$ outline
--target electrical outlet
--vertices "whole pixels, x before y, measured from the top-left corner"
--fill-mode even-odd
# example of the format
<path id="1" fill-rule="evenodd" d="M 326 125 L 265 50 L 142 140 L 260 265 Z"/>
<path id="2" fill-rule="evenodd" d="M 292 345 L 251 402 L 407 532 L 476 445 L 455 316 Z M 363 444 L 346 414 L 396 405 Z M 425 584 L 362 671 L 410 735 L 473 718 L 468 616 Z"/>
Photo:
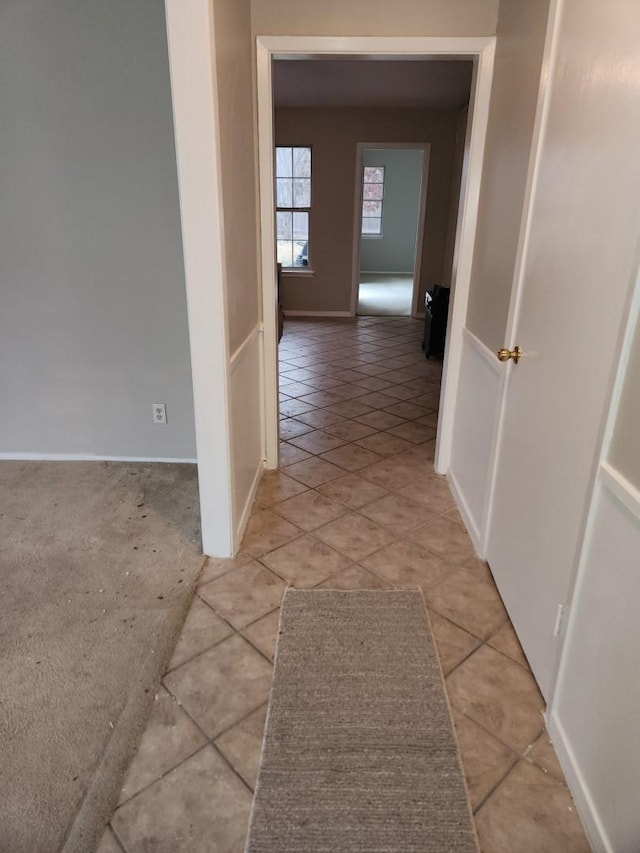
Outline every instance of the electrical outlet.
<path id="1" fill-rule="evenodd" d="M 166 406 L 164 403 L 152 403 L 153 416 L 153 420 L 154 424 L 159 424 L 166 425 L 167 423 Z"/>

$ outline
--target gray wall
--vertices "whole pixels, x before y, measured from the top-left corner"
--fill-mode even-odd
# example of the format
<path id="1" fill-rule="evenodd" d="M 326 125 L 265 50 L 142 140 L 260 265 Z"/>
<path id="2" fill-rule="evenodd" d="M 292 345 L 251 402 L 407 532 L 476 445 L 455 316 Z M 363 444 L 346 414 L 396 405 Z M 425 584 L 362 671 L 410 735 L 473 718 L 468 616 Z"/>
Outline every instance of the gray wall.
<path id="1" fill-rule="evenodd" d="M 148 457 L 191 457 L 195 456 L 191 376 L 163 0 L 54 0 L 5 0 L 0 7 L 0 113 L 3 117 L 0 144 L 0 401 L 0 452 Z M 167 403 L 168 426 L 152 425 L 151 402 Z"/>
<path id="2" fill-rule="evenodd" d="M 467 321 L 468 328 L 492 350 L 503 346 L 514 272 L 537 102 L 548 14 L 549 0 L 503 0 L 499 7 L 496 50 L 490 109 L 485 150 Z"/>
<path id="3" fill-rule="evenodd" d="M 637 324 L 628 364 L 609 454 L 609 461 L 635 488 L 640 489 L 640 323 Z"/>
<path id="4" fill-rule="evenodd" d="M 360 243 L 360 269 L 364 271 L 412 273 L 414 269 L 421 186 L 423 151 L 415 149 L 366 149 L 363 153 L 363 166 L 385 166 L 384 195 L 382 214 L 382 237 L 362 237 Z"/>
<path id="5" fill-rule="evenodd" d="M 281 300 L 285 309 L 305 311 L 349 311 L 353 276 L 353 241 L 355 216 L 356 164 L 356 143 L 405 142 L 430 143 L 431 149 L 419 300 L 418 305 L 424 304 L 424 291 L 443 280 L 458 114 L 456 110 L 366 109 L 337 108 L 285 108 L 276 110 L 275 137 L 277 145 L 312 145 L 312 207 L 310 221 L 310 263 L 316 274 L 312 277 L 293 274 L 284 276 L 281 288 Z"/>

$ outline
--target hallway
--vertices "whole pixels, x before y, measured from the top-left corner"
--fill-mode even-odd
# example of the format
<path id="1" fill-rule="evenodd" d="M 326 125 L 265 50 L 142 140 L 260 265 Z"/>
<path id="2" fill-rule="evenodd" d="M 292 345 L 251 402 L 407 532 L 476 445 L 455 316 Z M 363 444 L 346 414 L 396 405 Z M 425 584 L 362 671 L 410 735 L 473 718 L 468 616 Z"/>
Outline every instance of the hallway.
<path id="1" fill-rule="evenodd" d="M 373 318 L 350 320 L 287 320 L 280 348 L 281 426 L 281 470 L 265 474 L 241 550 L 234 560 L 209 559 L 153 713 L 123 787 L 119 804 L 98 853 L 148 851 L 242 851 L 260 751 L 282 592 L 286 585 L 345 589 L 421 587 L 425 595 L 450 701 L 482 853 L 580 853 L 590 850 L 544 728 L 543 703 L 485 563 L 476 558 L 444 478 L 435 474 L 432 466 L 442 365 L 425 360 L 420 348 L 421 323 L 410 318 Z"/>

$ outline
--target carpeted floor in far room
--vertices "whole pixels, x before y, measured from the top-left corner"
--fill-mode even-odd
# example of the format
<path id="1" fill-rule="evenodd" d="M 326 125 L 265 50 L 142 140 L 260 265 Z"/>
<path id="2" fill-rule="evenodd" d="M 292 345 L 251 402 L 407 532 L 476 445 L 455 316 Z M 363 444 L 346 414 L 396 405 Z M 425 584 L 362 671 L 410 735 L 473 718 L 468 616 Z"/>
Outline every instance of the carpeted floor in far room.
<path id="1" fill-rule="evenodd" d="M 432 468 L 441 365 L 426 361 L 420 347 L 422 324 L 410 318 L 371 317 L 354 320 L 287 320 L 281 346 L 281 470 L 264 476 L 240 553 L 232 560 L 209 560 L 139 748 L 122 788 L 120 799 L 98 853 L 240 853 L 243 848 L 260 752 L 281 598 L 286 586 L 348 589 L 423 588 L 451 705 L 482 853 L 586 853 L 589 847 L 543 724 L 543 703 L 486 564 L 476 558 L 445 481 Z"/>
<path id="2" fill-rule="evenodd" d="M 358 293 L 358 300 L 357 313 L 361 316 L 411 316 L 413 288 L 413 273 L 375 273 L 361 272 Z"/>

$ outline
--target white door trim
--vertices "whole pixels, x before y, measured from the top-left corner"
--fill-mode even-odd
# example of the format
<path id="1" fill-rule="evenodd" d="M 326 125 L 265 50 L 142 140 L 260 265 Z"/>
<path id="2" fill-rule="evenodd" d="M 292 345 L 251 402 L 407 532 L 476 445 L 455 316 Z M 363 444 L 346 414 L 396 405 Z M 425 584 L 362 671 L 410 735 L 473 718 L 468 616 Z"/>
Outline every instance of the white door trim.
<path id="1" fill-rule="evenodd" d="M 418 296 L 422 262 L 422 252 L 426 213 L 426 203 L 428 188 L 431 144 L 427 142 L 386 142 L 364 143 L 359 142 L 356 146 L 356 172 L 353 239 L 353 260 L 351 306 L 351 316 L 356 316 L 359 296 L 362 198 L 363 172 L 362 167 L 364 151 L 370 149 L 391 149 L 422 150 L 421 175 L 421 186 L 416 231 L 416 241 L 413 265 L 413 276 L 411 306 L 411 316 L 416 317 L 418 312 Z"/>
<path id="2" fill-rule="evenodd" d="M 259 163 L 259 183 L 261 227 L 262 287 L 264 334 L 265 443 L 267 468 L 276 468 L 278 464 L 278 404 L 276 278 L 273 153 L 273 113 L 272 60 L 276 58 L 318 58 L 332 54 L 360 55 L 364 57 L 397 56 L 409 57 L 438 56 L 442 58 L 474 58 L 474 74 L 465 148 L 468 152 L 467 178 L 461 199 L 455 243 L 452 286 L 455 295 L 449 317 L 435 466 L 437 471 L 445 474 L 450 464 L 453 425 L 462 351 L 462 331 L 466 315 L 476 228 L 482 167 L 490 100 L 496 37 L 356 37 L 268 36 L 258 35 L 256 39 Z"/>
<path id="3" fill-rule="evenodd" d="M 185 276 L 193 391 L 203 552 L 213 556 L 227 556 L 233 554 L 233 531 L 232 432 L 230 427 L 229 356 L 225 282 L 225 263 L 216 72 L 211 3 L 207 0 L 199 0 L 186 4 L 181 0 L 165 0 L 166 18 Z"/>

